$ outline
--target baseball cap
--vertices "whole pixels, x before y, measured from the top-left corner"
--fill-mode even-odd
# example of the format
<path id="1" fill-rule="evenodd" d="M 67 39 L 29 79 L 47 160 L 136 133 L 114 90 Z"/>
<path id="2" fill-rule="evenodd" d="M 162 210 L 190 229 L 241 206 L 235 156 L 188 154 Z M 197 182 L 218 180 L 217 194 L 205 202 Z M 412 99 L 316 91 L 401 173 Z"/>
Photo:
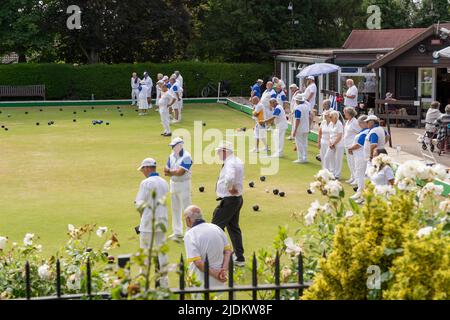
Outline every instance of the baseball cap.
<path id="1" fill-rule="evenodd" d="M 262 79 L 258 79 L 257 81 L 259 84 L 259 82 L 263 83 L 264 81 Z"/>
<path id="2" fill-rule="evenodd" d="M 369 115 L 365 121 L 365 122 L 372 121 L 379 121 L 379 118 L 377 116 L 373 115 Z"/>
<path id="3" fill-rule="evenodd" d="M 147 158 L 143 160 L 140 166 L 141 167 L 138 167 L 137 171 L 139 171 L 143 169 L 141 168 L 148 167 L 156 167 L 156 161 L 152 158 Z"/>
<path id="4" fill-rule="evenodd" d="M 169 145 L 169 146 L 173 148 L 175 146 L 181 143 L 183 143 L 185 142 L 181 139 L 183 138 L 177 137 L 173 139 Z"/>
<path id="5" fill-rule="evenodd" d="M 233 144 L 231 142 L 227 141 L 224 141 L 219 144 L 219 146 L 215 149 L 216 151 L 223 150 L 227 150 L 233 152 Z"/>

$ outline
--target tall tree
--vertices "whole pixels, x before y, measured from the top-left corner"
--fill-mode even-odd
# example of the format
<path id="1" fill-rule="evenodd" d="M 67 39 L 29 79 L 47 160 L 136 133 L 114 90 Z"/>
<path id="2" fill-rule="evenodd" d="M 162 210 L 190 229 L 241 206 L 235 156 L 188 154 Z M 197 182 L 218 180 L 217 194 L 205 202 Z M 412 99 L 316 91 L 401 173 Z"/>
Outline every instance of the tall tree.
<path id="1" fill-rule="evenodd" d="M 413 14 L 413 21 L 415 26 L 422 27 L 427 27 L 435 23 L 442 22 L 446 22 L 450 21 L 450 4 L 448 0 L 428 0 L 414 1 L 415 7 L 415 11 Z"/>
<path id="2" fill-rule="evenodd" d="M 66 20 L 69 16 L 66 12 L 67 7 L 71 4 L 72 0 L 51 0 L 51 5 L 46 18 L 49 23 L 53 22 L 54 27 L 59 36 L 57 47 L 62 59 L 72 62 L 79 62 L 96 63 L 100 62 L 113 63 L 144 61 L 166 61 L 176 58 L 182 58 L 190 36 L 190 27 L 189 15 L 182 2 L 173 0 L 154 0 L 150 1 L 142 0 L 127 1 L 113 0 L 89 0 L 77 1 L 81 11 L 81 30 L 69 30 L 66 26 Z"/>
<path id="3" fill-rule="evenodd" d="M 19 55 L 19 62 L 26 62 L 26 56 L 30 56 L 52 44 L 53 40 L 53 34 L 49 33 L 45 24 L 43 17 L 47 7 L 44 1 L 32 0 L 2 0 L 0 3 L 0 54 L 15 52 Z"/>

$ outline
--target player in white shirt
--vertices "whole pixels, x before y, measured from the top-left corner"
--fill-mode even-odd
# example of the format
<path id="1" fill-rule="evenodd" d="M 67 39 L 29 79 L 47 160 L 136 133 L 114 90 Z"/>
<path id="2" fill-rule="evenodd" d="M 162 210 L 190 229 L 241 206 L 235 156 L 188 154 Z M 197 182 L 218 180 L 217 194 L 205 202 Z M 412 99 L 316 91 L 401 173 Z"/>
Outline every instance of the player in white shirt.
<path id="1" fill-rule="evenodd" d="M 356 108 L 358 105 L 358 88 L 354 85 L 354 81 L 352 79 L 348 79 L 346 82 L 348 89 L 345 95 L 343 96 L 345 97 L 344 104 L 347 107 L 351 107 Z"/>
<path id="2" fill-rule="evenodd" d="M 175 71 L 174 73 L 176 77 L 176 83 L 177 81 L 181 90 L 181 96 L 183 96 L 184 90 L 184 80 L 182 76 L 179 71 Z M 184 106 L 183 103 L 183 99 L 181 99 L 180 104 L 180 106 L 181 110 L 182 110 Z"/>
<path id="3" fill-rule="evenodd" d="M 335 178 L 339 180 L 341 176 L 343 155 L 344 151 L 343 134 L 343 127 L 342 123 L 339 119 L 339 112 L 335 111 L 330 111 L 330 134 L 327 151 L 326 150 L 325 158 L 321 161 L 325 161 L 325 165 L 328 169 L 332 167 L 332 172 Z"/>
<path id="4" fill-rule="evenodd" d="M 158 103 L 159 105 L 159 111 L 164 131 L 161 135 L 164 136 L 170 136 L 172 135 L 170 127 L 170 116 L 172 105 L 177 101 L 168 93 L 168 89 L 165 84 L 161 83 L 160 85 L 161 93 L 161 97 Z"/>
<path id="5" fill-rule="evenodd" d="M 184 213 L 186 225 L 190 228 L 186 233 L 184 240 L 187 257 L 187 261 L 189 264 L 189 272 L 196 274 L 196 280 L 201 282 L 204 287 L 204 274 L 206 257 L 208 257 L 209 269 L 209 284 L 210 288 L 219 287 L 223 287 L 227 279 L 229 263 L 232 253 L 232 248 L 229 243 L 226 235 L 220 227 L 214 224 L 205 222 L 202 215 L 200 208 L 196 206 L 189 206 Z"/>
<path id="6" fill-rule="evenodd" d="M 179 84 L 175 79 L 175 75 L 172 75 L 169 80 L 170 85 L 169 92 L 170 94 L 176 101 L 173 106 L 174 114 L 174 118 L 173 123 L 176 123 L 181 121 L 181 109 L 182 93 L 183 91 Z"/>
<path id="7" fill-rule="evenodd" d="M 152 94 L 153 82 L 151 78 L 147 72 L 145 71 L 143 75 L 143 82 L 144 80 L 147 87 L 147 97 L 148 103 L 150 110 L 152 107 Z"/>
<path id="8" fill-rule="evenodd" d="M 288 123 L 285 112 L 283 106 L 279 105 L 276 98 L 270 98 L 270 106 L 273 113 L 272 114 L 271 118 L 260 122 L 260 124 L 265 124 L 274 123 L 276 127 L 277 131 L 278 139 L 278 147 L 276 152 L 271 157 L 282 157 L 284 153 L 283 151 L 284 147 L 285 134 L 288 127 Z"/>
<path id="9" fill-rule="evenodd" d="M 243 204 L 243 189 L 244 167 L 243 163 L 239 158 L 234 155 L 233 147 L 231 143 L 227 142 L 223 142 L 216 150 L 218 156 L 223 164 L 216 186 L 217 201 L 221 201 L 215 209 L 213 215 L 212 223 L 217 225 L 223 229 L 227 228 L 236 256 L 235 262 L 236 266 L 245 266 L 244 250 L 242 240 L 242 235 L 239 223 L 240 210 Z"/>
<path id="10" fill-rule="evenodd" d="M 145 81 L 143 80 L 141 80 L 139 88 L 138 87 L 139 93 L 139 99 L 138 104 L 139 112 L 139 116 L 142 116 L 147 114 L 147 110 L 149 109 L 148 100 L 148 88 Z"/>
<path id="11" fill-rule="evenodd" d="M 306 99 L 306 100 L 310 105 L 313 110 L 316 103 L 317 91 L 317 87 L 315 83 L 315 78 L 312 76 L 310 76 L 306 78 L 307 83 L 307 87 L 305 90 L 304 95 Z"/>
<path id="12" fill-rule="evenodd" d="M 320 124 L 318 132 L 318 147 L 320 151 L 320 156 L 322 167 L 322 169 L 326 169 L 331 172 L 333 172 L 333 167 L 331 166 L 327 167 L 327 165 L 332 165 L 325 162 L 325 155 L 328 148 L 328 144 L 330 136 L 330 126 L 331 122 L 330 113 L 332 111 L 325 111 L 323 114 L 323 119 Z"/>
<path id="13" fill-rule="evenodd" d="M 385 131 L 379 124 L 379 119 L 374 115 L 369 115 L 366 121 L 370 130 L 367 135 L 364 145 L 364 152 L 366 161 L 371 162 L 374 156 L 375 149 L 384 149 L 386 141 L 386 135 Z"/>
<path id="14" fill-rule="evenodd" d="M 284 92 L 285 89 L 286 91 L 286 86 L 285 82 L 281 79 L 280 79 L 277 77 L 273 77 L 272 82 L 273 82 L 275 86 L 280 86 Z"/>
<path id="15" fill-rule="evenodd" d="M 297 150 L 298 155 L 298 159 L 293 162 L 296 163 L 307 163 L 307 157 L 308 135 L 310 130 L 310 126 L 309 122 L 310 118 L 310 108 L 308 104 L 303 96 L 299 94 L 295 96 L 295 100 L 296 104 L 294 111 L 294 117 L 295 121 L 293 126 L 291 135 L 293 139 L 295 139 Z"/>
<path id="16" fill-rule="evenodd" d="M 260 140 L 262 141 L 265 147 L 264 151 L 268 152 L 267 135 L 265 124 L 260 124 L 260 121 L 264 121 L 264 106 L 256 95 L 250 99 L 253 106 L 253 118 L 256 122 L 254 130 L 254 133 L 256 141 L 256 148 L 249 152 L 256 152 L 256 153 L 260 152 L 259 146 L 260 144 Z"/>
<path id="17" fill-rule="evenodd" d="M 156 93 L 156 98 L 155 105 L 158 106 L 159 104 L 159 100 L 161 97 L 161 93 L 160 84 L 164 82 L 162 81 L 163 77 L 163 74 L 159 73 L 157 75 Z M 157 109 L 158 108 L 154 109 L 157 110 Z"/>
<path id="18" fill-rule="evenodd" d="M 355 177 L 356 177 L 355 172 L 355 164 L 354 157 L 348 151 L 349 147 L 353 146 L 355 136 L 362 130 L 356 118 L 357 114 L 356 110 L 352 107 L 345 107 L 344 110 L 344 116 L 346 120 L 344 127 L 344 138 L 343 136 L 345 152 L 347 157 L 347 161 L 351 176 L 346 182 L 350 184 L 356 184 Z"/>
<path id="19" fill-rule="evenodd" d="M 135 72 L 132 73 L 131 82 L 131 96 L 132 102 L 130 103 L 134 106 L 138 106 L 139 91 L 140 80 L 141 81 L 137 76 L 137 73 Z"/>
<path id="20" fill-rule="evenodd" d="M 173 151 L 169 157 L 164 171 L 165 175 L 170 177 L 171 204 L 172 208 L 172 226 L 173 234 L 169 236 L 169 239 L 179 240 L 183 238 L 183 229 L 182 216 L 185 209 L 191 205 L 191 178 L 192 174 L 191 169 L 193 162 L 190 154 L 184 148 L 184 141 L 178 137 L 173 139 L 169 145 Z"/>
<path id="21" fill-rule="evenodd" d="M 135 200 L 135 205 L 141 216 L 141 221 L 138 229 L 140 236 L 140 249 L 150 249 L 153 235 L 154 239 L 155 248 L 161 247 L 165 242 L 165 232 L 157 225 L 161 224 L 167 229 L 168 217 L 167 208 L 165 204 L 160 202 L 167 196 L 169 190 L 167 182 L 159 176 L 156 170 L 156 161 L 151 158 L 145 158 L 137 170 L 143 173 L 146 178 L 141 182 L 138 193 Z M 161 270 L 166 267 L 168 263 L 168 256 L 164 253 L 159 253 L 158 258 Z M 168 287 L 168 278 L 166 276 L 161 278 L 161 287 Z M 155 214 L 155 225 L 153 225 L 153 214 Z M 154 193 L 155 198 L 152 197 Z"/>
<path id="22" fill-rule="evenodd" d="M 291 124 L 291 127 L 294 128 L 295 122 L 294 111 L 296 107 L 296 101 L 295 99 L 297 94 L 301 94 L 301 92 L 297 85 L 295 84 L 291 84 L 289 88 L 290 90 L 291 95 L 289 119 Z M 293 138 L 291 134 L 288 138 L 288 140 L 292 140 Z"/>
<path id="23" fill-rule="evenodd" d="M 269 100 L 272 98 L 276 98 L 277 95 L 275 90 L 273 88 L 273 82 L 270 81 L 266 83 L 266 90 L 264 91 L 260 100 L 264 107 L 264 119 L 269 119 L 272 113 L 270 107 Z"/>

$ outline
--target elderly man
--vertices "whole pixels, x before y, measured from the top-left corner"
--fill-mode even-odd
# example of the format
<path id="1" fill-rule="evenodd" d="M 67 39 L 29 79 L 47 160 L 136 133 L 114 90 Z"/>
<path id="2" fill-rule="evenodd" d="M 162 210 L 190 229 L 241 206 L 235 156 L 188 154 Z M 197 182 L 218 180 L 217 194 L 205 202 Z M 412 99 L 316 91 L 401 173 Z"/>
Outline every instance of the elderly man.
<path id="1" fill-rule="evenodd" d="M 270 81 L 266 83 L 266 90 L 264 91 L 260 100 L 264 107 L 264 119 L 268 119 L 270 117 L 271 113 L 270 105 L 269 104 L 269 100 L 272 98 L 276 98 L 277 94 L 275 90 L 273 88 L 273 82 Z"/>
<path id="2" fill-rule="evenodd" d="M 174 118 L 173 123 L 177 123 L 181 121 L 181 111 L 182 91 L 183 91 L 178 82 L 176 82 L 176 76 L 172 75 L 169 80 L 170 84 L 169 92 L 170 94 L 176 101 L 173 105 L 174 114 Z"/>
<path id="3" fill-rule="evenodd" d="M 138 77 L 136 72 L 134 72 L 132 73 L 131 82 L 131 96 L 132 100 L 131 104 L 134 106 L 138 104 L 139 89 L 140 81 L 141 81 Z"/>
<path id="4" fill-rule="evenodd" d="M 173 136 L 172 135 L 170 125 L 170 114 L 172 106 L 176 101 L 168 92 L 168 88 L 162 81 L 159 85 L 161 90 L 161 97 L 158 102 L 161 121 L 164 131 L 161 135 L 167 137 Z"/>
<path id="5" fill-rule="evenodd" d="M 169 145 L 172 149 L 172 152 L 168 159 L 167 164 L 164 170 L 164 175 L 170 177 L 171 202 L 172 210 L 172 225 L 173 233 L 168 238 L 179 242 L 183 237 L 183 229 L 182 216 L 184 209 L 191 205 L 191 178 L 192 174 L 191 169 L 193 162 L 191 156 L 184 148 L 184 142 L 179 136 L 178 138 L 173 139 Z"/>
<path id="6" fill-rule="evenodd" d="M 354 83 L 355 82 L 351 79 L 347 79 L 346 84 L 346 85 L 348 89 L 346 93 L 347 94 L 344 94 L 345 99 L 344 102 L 345 107 L 349 107 L 356 108 L 358 105 L 358 89 Z"/>
<path id="7" fill-rule="evenodd" d="M 380 125 L 379 119 L 375 115 L 371 115 L 367 117 L 366 121 L 368 125 L 369 132 L 368 132 L 365 140 L 364 147 L 365 160 L 368 162 L 372 161 L 376 149 L 384 149 L 386 141 L 386 133 L 384 129 Z"/>
<path id="8" fill-rule="evenodd" d="M 316 103 L 317 91 L 317 87 L 315 83 L 315 78 L 312 76 L 308 76 L 306 79 L 306 84 L 307 86 L 305 90 L 304 95 L 306 99 L 306 101 L 310 104 L 311 108 L 312 109 L 313 109 Z"/>
<path id="9" fill-rule="evenodd" d="M 256 152 L 257 153 L 260 151 L 259 146 L 260 140 L 264 143 L 266 152 L 268 151 L 267 136 L 265 124 L 261 124 L 259 123 L 265 119 L 264 112 L 264 106 L 257 96 L 255 96 L 251 98 L 251 102 L 253 106 L 253 117 L 256 122 L 255 128 L 254 129 L 254 133 L 256 141 L 256 148 L 250 151 L 252 152 Z"/>
<path id="10" fill-rule="evenodd" d="M 236 266 L 245 266 L 244 250 L 242 240 L 242 235 L 239 223 L 240 210 L 243 204 L 242 192 L 243 194 L 243 189 L 244 167 L 242 161 L 234 155 L 233 147 L 230 142 L 223 142 L 216 150 L 219 159 L 224 162 L 216 186 L 217 201 L 220 201 L 213 214 L 212 223 L 217 225 L 224 230 L 226 226 L 235 252 L 235 262 Z"/>
<path id="11" fill-rule="evenodd" d="M 277 98 L 270 98 L 270 106 L 272 111 L 272 115 L 270 118 L 260 122 L 261 125 L 264 124 L 266 125 L 274 122 L 277 130 L 278 138 L 278 148 L 276 152 L 271 157 L 282 157 L 283 155 L 285 135 L 288 125 L 285 112 L 283 106 L 278 104 Z"/>
<path id="12" fill-rule="evenodd" d="M 140 238 L 140 249 L 151 249 L 152 239 L 154 237 L 153 243 L 158 247 L 162 246 L 165 242 L 165 232 L 158 227 L 158 224 L 163 224 L 167 229 L 168 217 L 167 208 L 165 204 L 165 199 L 168 193 L 168 185 L 166 181 L 160 177 L 156 171 L 156 161 L 151 158 L 145 158 L 142 162 L 138 169 L 146 178 L 141 182 L 138 193 L 135 200 L 135 205 L 141 215 L 141 221 L 139 226 Z M 168 259 L 166 254 L 161 253 L 158 257 L 160 266 L 162 269 L 167 265 Z M 166 277 L 161 280 L 161 285 L 167 287 L 167 279 Z M 153 219 L 156 222 L 153 224 Z"/>
<path id="13" fill-rule="evenodd" d="M 204 270 L 206 258 L 208 256 L 209 268 L 209 283 L 210 287 L 223 286 L 227 279 L 227 274 L 230 258 L 232 254 L 232 249 L 224 232 L 221 228 L 214 224 L 205 222 L 199 207 L 193 205 L 186 208 L 184 213 L 186 226 L 190 228 L 186 233 L 184 240 L 187 257 L 187 261 L 189 264 L 189 270 L 196 275 L 197 280 L 204 284 Z"/>
<path id="14" fill-rule="evenodd" d="M 256 83 L 251 87 L 251 99 L 255 96 L 259 98 L 261 98 L 261 87 L 263 83 L 263 80 L 259 79 L 258 79 Z"/>
<path id="15" fill-rule="evenodd" d="M 292 129 L 292 139 L 295 139 L 298 156 L 298 159 L 293 162 L 299 164 L 307 163 L 307 157 L 308 135 L 310 130 L 310 126 L 309 122 L 310 118 L 310 108 L 303 95 L 296 95 L 295 98 L 296 105 L 294 109 L 294 118 L 295 120 Z"/>

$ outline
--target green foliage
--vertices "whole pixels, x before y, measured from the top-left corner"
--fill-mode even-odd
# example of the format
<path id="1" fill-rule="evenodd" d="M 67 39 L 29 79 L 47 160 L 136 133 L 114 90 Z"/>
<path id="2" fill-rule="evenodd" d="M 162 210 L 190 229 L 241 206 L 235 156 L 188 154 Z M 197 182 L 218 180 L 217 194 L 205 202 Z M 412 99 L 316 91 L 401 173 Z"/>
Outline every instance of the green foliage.
<path id="1" fill-rule="evenodd" d="M 0 85 L 19 85 L 46 84 L 47 99 L 52 100 L 79 99 L 90 99 L 93 93 L 96 99 L 130 99 L 130 78 L 132 72 L 136 72 L 140 75 L 147 70 L 155 82 L 155 73 L 162 73 L 170 76 L 175 70 L 179 70 L 184 78 L 185 88 L 184 96 L 197 97 L 205 85 L 210 81 L 216 88 L 218 82 L 222 80 L 230 81 L 232 93 L 239 96 L 241 92 L 246 94 L 256 79 L 269 77 L 272 72 L 272 64 L 241 64 L 186 62 L 176 62 L 178 63 L 159 64 L 147 63 L 143 64 L 91 65 L 47 64 L 20 64 L 4 66 L 0 66 Z"/>
<path id="2" fill-rule="evenodd" d="M 416 300 L 446 300 L 450 299 L 450 243 L 448 235 L 446 236 L 441 232 L 432 232 L 428 237 L 408 239 L 404 245 L 404 254 L 395 260 L 391 271 L 394 276 L 392 284 L 384 294 L 384 298 L 397 300 L 401 299 Z"/>

